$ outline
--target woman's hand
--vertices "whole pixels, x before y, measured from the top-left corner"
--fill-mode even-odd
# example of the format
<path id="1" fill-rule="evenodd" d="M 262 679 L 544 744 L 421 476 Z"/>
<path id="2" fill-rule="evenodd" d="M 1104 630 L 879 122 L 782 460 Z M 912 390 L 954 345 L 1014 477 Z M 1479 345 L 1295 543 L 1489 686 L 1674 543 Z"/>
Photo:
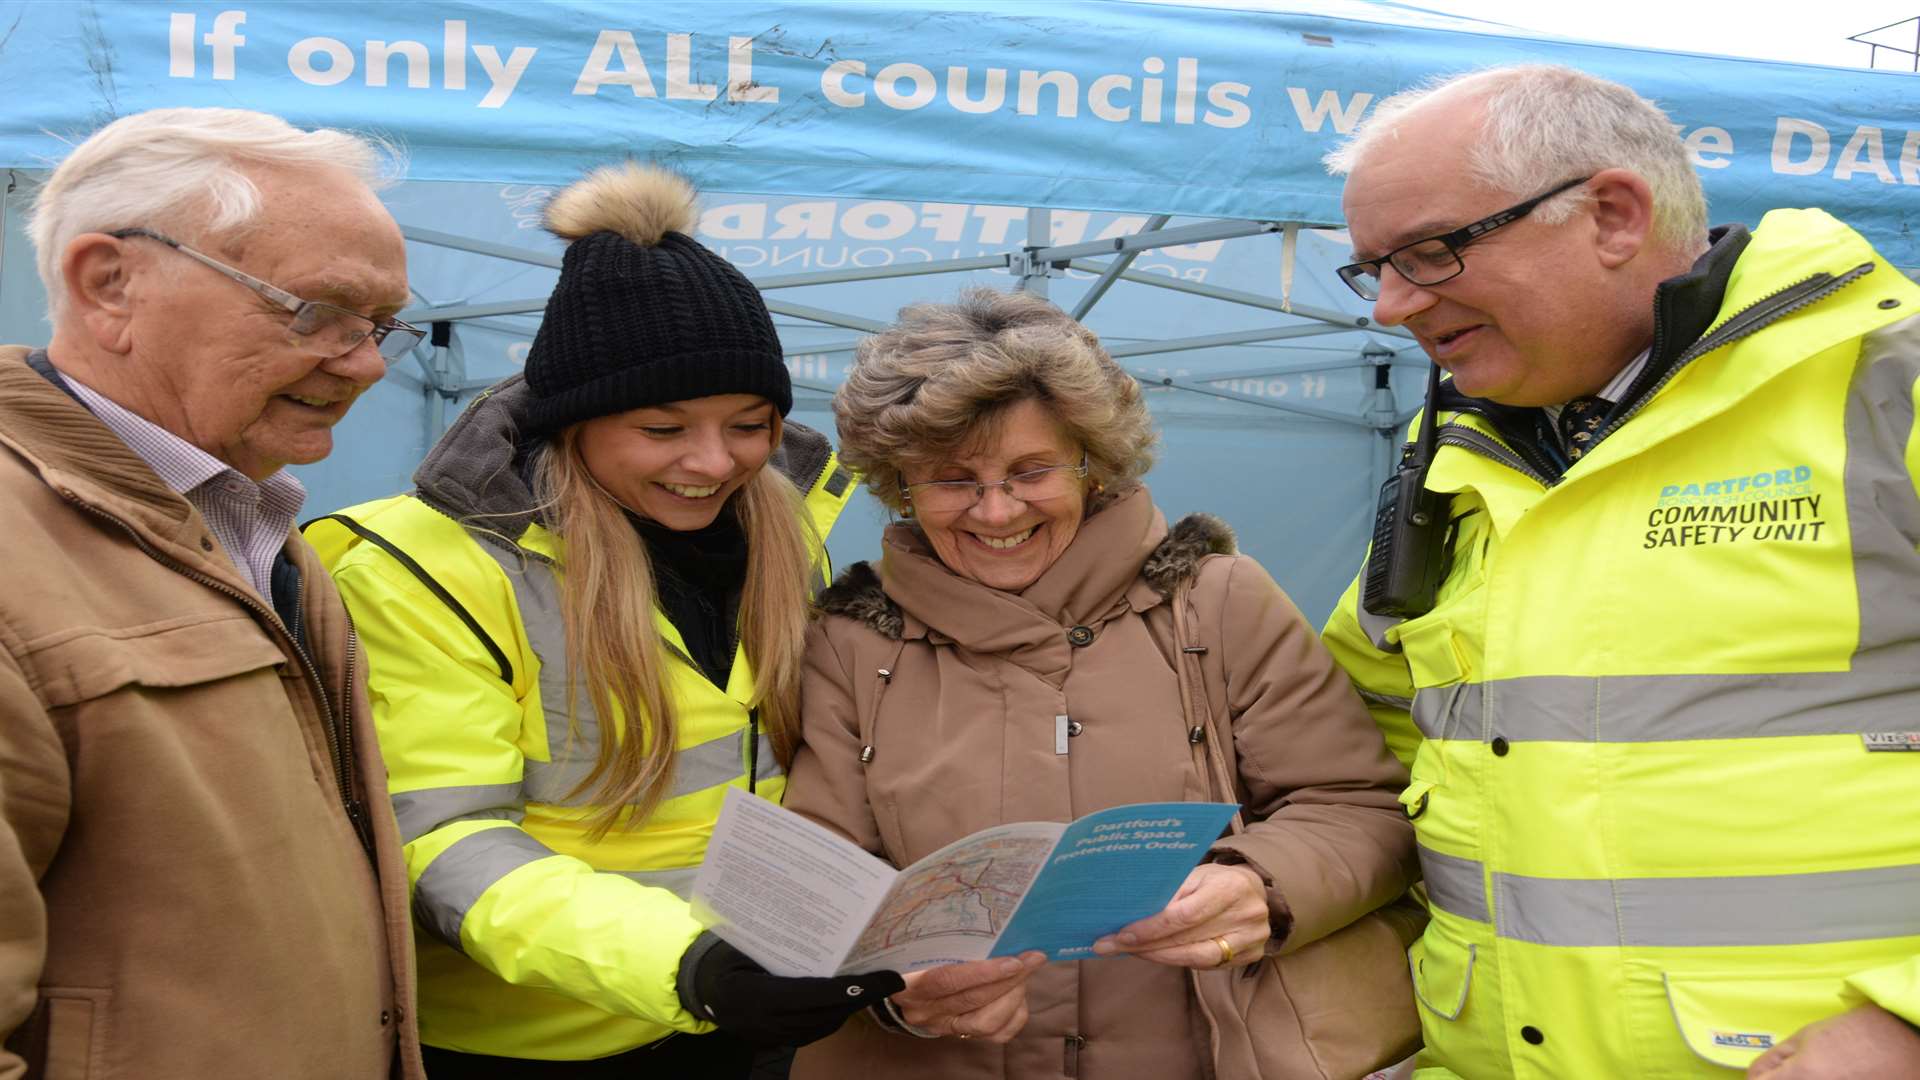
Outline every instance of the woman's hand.
<path id="1" fill-rule="evenodd" d="M 905 975 L 906 988 L 890 996 L 894 1012 L 908 1024 L 928 1035 L 979 1038 L 996 1043 L 1009 1042 L 1027 1023 L 1026 985 L 1029 975 L 1047 962 L 1044 953 L 1032 951 L 1016 956 L 947 965 Z"/>
<path id="2" fill-rule="evenodd" d="M 1255 871 L 1244 865 L 1210 864 L 1197 865 L 1163 911 L 1136 922 L 1094 943 L 1093 950 L 1099 955 L 1130 954 L 1162 964 L 1199 969 L 1249 963 L 1264 955 L 1271 934 L 1265 884 Z"/>

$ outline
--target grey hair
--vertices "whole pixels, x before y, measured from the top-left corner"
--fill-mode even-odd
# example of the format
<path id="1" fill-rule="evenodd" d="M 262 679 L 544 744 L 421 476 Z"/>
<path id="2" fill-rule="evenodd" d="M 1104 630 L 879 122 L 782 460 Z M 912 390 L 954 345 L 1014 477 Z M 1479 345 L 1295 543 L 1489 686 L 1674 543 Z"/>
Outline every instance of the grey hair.
<path id="1" fill-rule="evenodd" d="M 861 472 L 874 495 L 892 510 L 901 510 L 901 467 L 942 460 L 991 435 L 996 418 L 1006 406 L 1025 400 L 1037 400 L 1087 454 L 1090 482 L 1102 488 L 1120 490 L 1150 469 L 1157 435 L 1139 383 L 1113 360 L 1093 333 L 1057 307 L 1031 294 L 975 288 L 964 291 L 955 304 L 920 303 L 901 310 L 896 324 L 859 342 L 851 372 L 833 399 L 842 460 Z"/>
<path id="2" fill-rule="evenodd" d="M 1478 97 L 1484 110 L 1483 124 L 1468 158 L 1475 179 L 1496 190 L 1524 198 L 1571 179 L 1616 167 L 1631 170 L 1646 180 L 1653 193 L 1655 237 L 1690 256 L 1704 250 L 1708 226 L 1705 197 L 1677 126 L 1661 108 L 1624 85 L 1560 65 L 1525 64 L 1491 68 L 1434 80 L 1382 100 L 1346 141 L 1322 159 L 1333 175 L 1347 175 L 1371 152 L 1394 139 L 1416 110 L 1430 103 Z M 1577 190 L 1543 203 L 1533 215 L 1549 225 L 1568 219 L 1586 196 Z"/>
<path id="3" fill-rule="evenodd" d="M 334 129 L 301 130 L 275 115 L 233 108 L 164 108 L 128 115 L 105 126 L 76 146 L 40 188 L 27 224 L 51 310 L 58 312 L 66 299 L 59 263 L 66 246 L 83 233 L 133 227 L 185 229 L 197 239 L 223 235 L 252 223 L 262 208 L 260 194 L 246 167 L 340 167 L 376 190 L 398 178 L 403 160 L 395 144 Z"/>

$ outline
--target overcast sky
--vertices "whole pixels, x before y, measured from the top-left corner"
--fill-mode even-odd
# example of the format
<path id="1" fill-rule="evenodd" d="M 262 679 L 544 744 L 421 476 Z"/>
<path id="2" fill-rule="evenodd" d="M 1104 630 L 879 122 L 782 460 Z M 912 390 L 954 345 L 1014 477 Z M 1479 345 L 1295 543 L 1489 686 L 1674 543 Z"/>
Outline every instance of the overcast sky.
<path id="1" fill-rule="evenodd" d="M 1591 0 L 1579 3 L 1543 3 L 1539 0 L 1401 0 L 1411 6 L 1500 23 L 1559 36 L 1650 47 L 1850 67 L 1867 67 L 1871 49 L 1846 38 L 1920 15 L 1920 0 L 1820 0 L 1798 3 L 1763 4 L 1747 0 Z M 1915 49 L 1914 23 L 1874 37 L 1878 41 L 1903 43 L 1908 50 Z M 1911 71 L 1913 58 L 1893 55 L 1882 49 L 1876 66 Z"/>

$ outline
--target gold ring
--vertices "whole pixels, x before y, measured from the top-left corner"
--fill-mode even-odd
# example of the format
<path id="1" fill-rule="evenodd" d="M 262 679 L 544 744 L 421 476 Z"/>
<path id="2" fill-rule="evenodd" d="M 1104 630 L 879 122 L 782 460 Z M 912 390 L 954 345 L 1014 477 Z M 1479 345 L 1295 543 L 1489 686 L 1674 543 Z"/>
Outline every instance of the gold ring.
<path id="1" fill-rule="evenodd" d="M 1216 936 L 1211 940 L 1219 947 L 1221 955 L 1216 967 L 1223 967 L 1229 965 L 1234 958 L 1235 952 L 1229 941 L 1223 936 Z"/>
<path id="2" fill-rule="evenodd" d="M 956 1038 L 963 1040 L 969 1039 L 971 1035 L 967 1033 L 956 1033 Z"/>

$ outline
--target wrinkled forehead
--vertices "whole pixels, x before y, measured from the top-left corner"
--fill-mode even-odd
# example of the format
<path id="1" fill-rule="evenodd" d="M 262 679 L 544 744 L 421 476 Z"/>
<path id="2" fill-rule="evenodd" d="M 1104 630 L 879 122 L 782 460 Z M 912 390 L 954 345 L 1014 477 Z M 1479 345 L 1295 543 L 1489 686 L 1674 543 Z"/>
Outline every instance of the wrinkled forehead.
<path id="1" fill-rule="evenodd" d="M 1470 165 L 1471 146 L 1465 134 L 1453 139 L 1440 125 L 1423 125 L 1415 117 L 1375 143 L 1354 165 L 1343 188 L 1342 207 L 1357 258 L 1373 258 L 1404 244 L 1456 229 L 1504 206 L 1500 195 L 1477 179 Z"/>

